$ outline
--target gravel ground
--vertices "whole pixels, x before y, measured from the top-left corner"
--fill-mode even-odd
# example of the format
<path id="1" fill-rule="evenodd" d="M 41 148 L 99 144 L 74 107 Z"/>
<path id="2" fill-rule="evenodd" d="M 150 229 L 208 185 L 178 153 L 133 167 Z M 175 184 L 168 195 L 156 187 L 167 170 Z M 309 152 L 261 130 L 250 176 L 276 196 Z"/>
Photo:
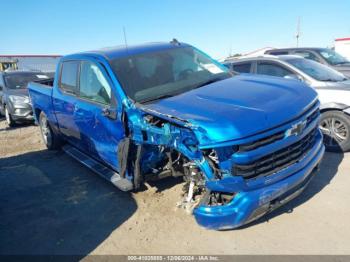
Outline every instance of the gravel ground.
<path id="1" fill-rule="evenodd" d="M 90 254 L 350 254 L 350 227 L 349 223 L 350 211 L 350 154 L 326 154 L 320 171 L 303 194 L 285 206 L 251 225 L 235 230 L 219 232 L 206 230 L 198 226 L 193 217 L 183 210 L 176 208 L 176 203 L 180 200 L 181 184 L 179 180 L 169 179 L 149 185 L 147 190 L 136 193 L 123 193 L 60 151 L 52 152 L 45 150 L 37 127 L 29 125 L 8 129 L 3 120 L 0 120 L 0 254 L 79 254 L 83 256 Z"/>

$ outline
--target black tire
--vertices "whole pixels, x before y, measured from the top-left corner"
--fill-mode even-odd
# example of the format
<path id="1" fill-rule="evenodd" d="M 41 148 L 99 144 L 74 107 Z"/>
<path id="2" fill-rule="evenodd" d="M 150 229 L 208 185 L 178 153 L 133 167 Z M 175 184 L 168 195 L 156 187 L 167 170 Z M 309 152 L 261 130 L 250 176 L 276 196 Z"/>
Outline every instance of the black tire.
<path id="1" fill-rule="evenodd" d="M 43 141 L 46 146 L 48 150 L 55 150 L 60 148 L 61 146 L 61 141 L 59 137 L 52 131 L 52 129 L 44 112 L 41 112 L 39 116 L 39 124 Z"/>
<path id="2" fill-rule="evenodd" d="M 350 150 L 350 116 L 348 116 L 341 111 L 328 111 L 321 113 L 320 128 L 324 136 L 324 142 L 327 151 L 336 152 L 344 152 Z"/>
<path id="3" fill-rule="evenodd" d="M 5 106 L 5 116 L 6 122 L 9 127 L 14 127 L 16 124 L 8 110 L 7 106 Z"/>

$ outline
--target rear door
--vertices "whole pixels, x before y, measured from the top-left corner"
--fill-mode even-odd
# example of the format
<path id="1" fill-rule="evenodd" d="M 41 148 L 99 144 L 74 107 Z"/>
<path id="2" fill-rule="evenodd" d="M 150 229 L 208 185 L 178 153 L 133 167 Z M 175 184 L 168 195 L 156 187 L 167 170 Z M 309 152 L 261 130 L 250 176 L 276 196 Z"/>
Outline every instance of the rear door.
<path id="1" fill-rule="evenodd" d="M 58 81 L 58 88 L 53 88 L 53 106 L 58 123 L 59 128 L 60 132 L 64 135 L 66 139 L 74 145 L 78 147 L 80 146 L 80 140 L 81 138 L 79 130 L 75 123 L 74 118 L 75 106 L 77 101 L 78 87 L 78 74 L 80 66 L 80 62 L 76 60 L 71 60 L 67 61 L 63 61 L 60 66 L 60 75 Z"/>
<path id="2" fill-rule="evenodd" d="M 79 86 L 79 93 L 77 102 L 75 105 L 74 118 L 75 124 L 78 128 L 80 135 L 81 146 L 84 151 L 89 153 L 93 157 L 107 164 L 116 170 L 118 170 L 117 148 L 120 141 L 124 136 L 123 122 L 121 120 L 121 106 L 118 110 L 118 102 L 112 82 L 103 66 L 98 61 L 92 60 L 82 60 L 80 65 Z"/>

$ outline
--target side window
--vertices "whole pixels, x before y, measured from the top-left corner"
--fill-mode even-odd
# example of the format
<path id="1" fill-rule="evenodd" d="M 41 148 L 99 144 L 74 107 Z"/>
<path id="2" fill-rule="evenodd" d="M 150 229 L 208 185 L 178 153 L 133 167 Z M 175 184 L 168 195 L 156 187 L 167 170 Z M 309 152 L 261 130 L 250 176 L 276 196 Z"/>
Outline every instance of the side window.
<path id="1" fill-rule="evenodd" d="M 232 64 L 232 70 L 239 73 L 250 73 L 251 67 L 251 63 L 241 63 L 239 64 Z"/>
<path id="2" fill-rule="evenodd" d="M 288 55 L 288 51 L 270 51 L 272 52 L 267 52 L 267 54 L 273 55 L 277 55 L 275 56 L 280 55 Z"/>
<path id="3" fill-rule="evenodd" d="M 105 104 L 110 104 L 111 98 L 111 88 L 107 80 L 104 76 L 101 71 L 96 64 L 86 61 L 81 62 L 80 81 L 80 97 L 86 99 L 90 100 L 94 102 Z"/>
<path id="4" fill-rule="evenodd" d="M 77 94 L 78 89 L 77 86 L 77 79 L 79 63 L 78 61 L 68 61 L 62 63 L 61 69 L 60 88 L 64 91 L 70 93 Z"/>
<path id="5" fill-rule="evenodd" d="M 287 75 L 293 74 L 292 72 L 288 70 L 277 64 L 268 62 L 259 62 L 257 68 L 257 74 L 267 75 L 279 77 L 283 77 Z"/>
<path id="6" fill-rule="evenodd" d="M 320 61 L 317 56 L 310 52 L 306 51 L 295 51 L 294 53 L 297 55 L 301 56 L 307 59 L 314 60 L 312 61 L 320 62 Z"/>

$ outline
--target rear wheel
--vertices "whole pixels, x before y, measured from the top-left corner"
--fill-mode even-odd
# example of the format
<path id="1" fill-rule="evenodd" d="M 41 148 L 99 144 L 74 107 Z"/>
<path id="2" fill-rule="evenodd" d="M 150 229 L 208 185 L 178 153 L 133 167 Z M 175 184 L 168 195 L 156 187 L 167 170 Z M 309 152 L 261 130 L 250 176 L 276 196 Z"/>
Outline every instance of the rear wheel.
<path id="1" fill-rule="evenodd" d="M 6 122 L 9 127 L 11 127 L 15 126 L 15 122 L 12 118 L 11 114 L 10 114 L 8 109 L 6 105 L 5 107 L 5 116 Z"/>
<path id="2" fill-rule="evenodd" d="M 39 118 L 39 122 L 42 138 L 44 143 L 49 150 L 54 150 L 59 148 L 61 144 L 60 138 L 52 131 L 52 128 L 51 128 L 46 116 L 43 112 L 41 112 Z"/>
<path id="3" fill-rule="evenodd" d="M 346 115 L 340 111 L 328 111 L 321 114 L 320 129 L 324 136 L 324 143 L 328 151 L 337 152 L 347 151 L 350 150 L 350 117 Z"/>

